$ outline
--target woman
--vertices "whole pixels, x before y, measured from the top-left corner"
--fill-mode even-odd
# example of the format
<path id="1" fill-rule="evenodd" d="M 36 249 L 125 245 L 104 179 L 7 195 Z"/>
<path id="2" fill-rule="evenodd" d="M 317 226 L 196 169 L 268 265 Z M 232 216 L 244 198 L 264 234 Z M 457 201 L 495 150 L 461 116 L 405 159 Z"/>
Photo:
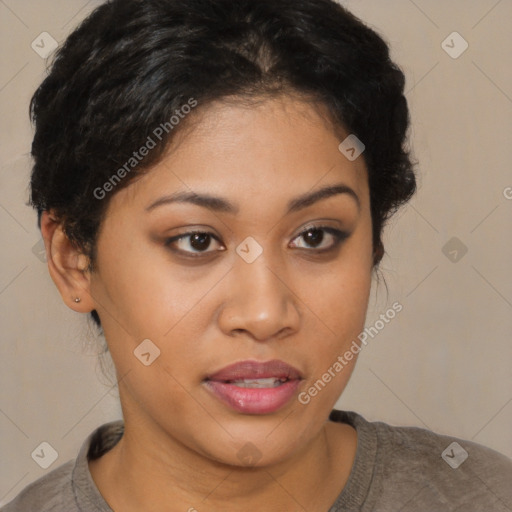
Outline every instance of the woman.
<path id="1" fill-rule="evenodd" d="M 352 371 L 360 348 L 372 276 L 383 256 L 382 231 L 388 217 L 415 192 L 415 178 L 405 143 L 408 120 L 403 74 L 391 60 L 384 40 L 332 0 L 144 0 L 114 0 L 99 7 L 68 38 L 31 103 L 35 127 L 31 202 L 38 210 L 50 273 L 66 304 L 77 312 L 90 313 L 104 334 L 116 368 L 124 420 L 101 426 L 85 441 L 76 460 L 63 465 L 26 488 L 4 511 L 280 511 L 512 510 L 512 462 L 489 448 L 419 429 L 371 423 L 356 413 L 332 410 Z"/>

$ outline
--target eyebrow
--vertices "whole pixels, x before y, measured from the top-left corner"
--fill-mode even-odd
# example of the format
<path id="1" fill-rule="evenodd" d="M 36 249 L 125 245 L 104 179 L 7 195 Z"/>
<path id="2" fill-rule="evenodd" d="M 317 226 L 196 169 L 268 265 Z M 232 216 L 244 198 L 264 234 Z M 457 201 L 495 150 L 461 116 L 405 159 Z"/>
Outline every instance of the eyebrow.
<path id="1" fill-rule="evenodd" d="M 219 212 L 234 214 L 239 213 L 239 207 L 223 198 L 206 194 L 201 194 L 183 191 L 161 197 L 145 208 L 147 212 L 151 211 L 158 207 L 169 204 L 176 203 L 190 203 Z M 346 194 L 354 199 L 360 210 L 360 201 L 358 196 L 353 189 L 344 184 L 333 184 L 304 194 L 289 201 L 287 208 L 287 214 L 295 212 L 305 208 L 317 202 L 339 194 Z"/>

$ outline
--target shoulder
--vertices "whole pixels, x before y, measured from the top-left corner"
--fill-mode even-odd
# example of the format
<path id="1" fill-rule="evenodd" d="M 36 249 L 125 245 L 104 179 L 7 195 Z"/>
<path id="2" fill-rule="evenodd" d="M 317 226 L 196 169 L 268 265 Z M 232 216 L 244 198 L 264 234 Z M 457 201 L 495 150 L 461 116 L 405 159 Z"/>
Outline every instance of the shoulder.
<path id="1" fill-rule="evenodd" d="M 58 510 L 65 510 L 70 511 L 75 510 L 72 505 L 74 501 L 72 487 L 72 473 L 74 465 L 74 461 L 69 461 L 28 485 L 16 498 L 1 509 L 1 512 L 26 512 L 36 510 L 39 512 L 48 512 Z"/>
<path id="2" fill-rule="evenodd" d="M 489 468 L 493 471 L 503 471 L 508 477 L 512 477 L 512 460 L 501 453 L 472 441 L 433 432 L 427 429 L 416 427 L 393 426 L 380 422 L 373 422 L 379 442 L 390 462 L 401 464 L 406 463 L 423 466 L 427 461 L 438 469 L 439 467 L 462 471 L 448 473 L 459 474 L 466 473 L 473 469 L 480 469 Z"/>
<path id="3" fill-rule="evenodd" d="M 369 422 L 355 413 L 344 413 L 357 431 L 372 432 L 376 447 L 373 462 L 373 480 L 372 491 L 375 496 L 376 503 L 386 502 L 404 505 L 403 511 L 412 510 L 418 511 L 437 509 L 477 511 L 481 510 L 508 511 L 512 510 L 512 460 L 504 455 L 474 442 L 416 427 L 393 426 L 382 422 Z"/>
<path id="4" fill-rule="evenodd" d="M 469 510 L 509 510 L 512 505 L 511 485 L 512 481 L 512 461 L 505 456 L 491 449 L 473 442 L 450 436 L 435 433 L 429 430 L 415 427 L 397 427 L 378 422 L 374 423 L 380 448 L 379 461 L 383 474 L 383 484 L 387 487 L 391 486 L 395 489 L 401 489 L 408 495 L 407 489 L 414 488 L 418 495 L 414 499 L 417 503 L 416 507 L 433 503 L 448 504 L 452 507 L 465 507 Z"/>
<path id="5" fill-rule="evenodd" d="M 118 442 L 124 431 L 124 425 L 122 421 L 115 421 L 101 426 L 91 433 L 83 443 L 76 459 L 61 465 L 44 476 L 25 487 L 15 499 L 2 508 L 0 512 L 64 512 L 77 512 L 83 510 L 111 511 L 96 487 L 89 470 L 88 460 L 98 457 L 110 449 Z"/>

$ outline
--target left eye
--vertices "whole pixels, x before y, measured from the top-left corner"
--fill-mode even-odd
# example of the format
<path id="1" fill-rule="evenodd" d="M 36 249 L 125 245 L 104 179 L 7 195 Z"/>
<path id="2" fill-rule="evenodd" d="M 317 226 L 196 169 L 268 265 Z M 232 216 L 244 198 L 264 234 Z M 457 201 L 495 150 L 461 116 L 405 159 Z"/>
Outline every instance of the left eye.
<path id="1" fill-rule="evenodd" d="M 295 247 L 309 249 L 327 250 L 336 248 L 344 239 L 348 237 L 348 234 L 333 228 L 322 226 L 317 227 L 312 227 L 308 228 L 298 235 L 294 240 L 300 240 L 304 242 L 304 245 L 294 245 Z M 327 238 L 324 234 L 327 233 Z"/>

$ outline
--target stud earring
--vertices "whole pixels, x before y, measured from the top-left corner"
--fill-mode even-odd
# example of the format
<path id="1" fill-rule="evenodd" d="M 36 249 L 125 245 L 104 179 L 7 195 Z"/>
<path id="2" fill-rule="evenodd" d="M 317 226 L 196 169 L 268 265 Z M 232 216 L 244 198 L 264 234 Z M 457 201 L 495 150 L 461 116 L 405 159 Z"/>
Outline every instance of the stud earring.
<path id="1" fill-rule="evenodd" d="M 81 298 L 78 298 L 78 297 L 74 299 L 75 301 L 75 303 L 79 303 L 81 300 Z"/>

